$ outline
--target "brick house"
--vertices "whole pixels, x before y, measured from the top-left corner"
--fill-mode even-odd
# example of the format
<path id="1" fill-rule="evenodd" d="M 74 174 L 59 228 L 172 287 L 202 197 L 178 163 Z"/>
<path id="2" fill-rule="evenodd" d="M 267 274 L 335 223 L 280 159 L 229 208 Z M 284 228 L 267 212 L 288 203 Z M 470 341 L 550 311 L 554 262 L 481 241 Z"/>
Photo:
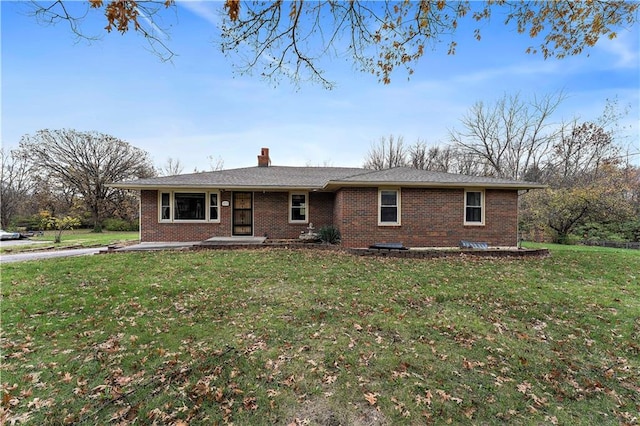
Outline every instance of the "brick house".
<path id="1" fill-rule="evenodd" d="M 271 166 L 268 148 L 263 148 L 256 167 L 243 168 L 152 178 L 116 183 L 112 187 L 140 190 L 140 238 L 142 242 L 200 241 L 216 237 L 266 237 L 274 239 L 295 239 L 312 224 L 316 229 L 331 224 L 340 230 L 344 247 L 365 247 L 382 242 L 400 242 L 409 247 L 455 247 L 463 240 L 482 241 L 492 246 L 516 247 L 518 236 L 518 191 L 544 187 L 535 183 L 427 171 L 401 167 L 379 171 L 359 168 L 321 167 L 293 167 Z"/>

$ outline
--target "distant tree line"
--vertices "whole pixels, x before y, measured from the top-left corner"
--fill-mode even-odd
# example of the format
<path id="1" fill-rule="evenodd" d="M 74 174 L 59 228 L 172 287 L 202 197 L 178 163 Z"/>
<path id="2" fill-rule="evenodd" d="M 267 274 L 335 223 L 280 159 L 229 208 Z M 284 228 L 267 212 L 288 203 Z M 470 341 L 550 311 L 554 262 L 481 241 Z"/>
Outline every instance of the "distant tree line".
<path id="1" fill-rule="evenodd" d="M 0 221 L 3 229 L 13 227 L 35 228 L 41 225 L 43 217 L 72 217 L 99 232 L 107 222 L 122 230 L 137 226 L 138 198 L 134 192 L 108 187 L 107 184 L 118 181 L 152 176 L 156 174 L 148 153 L 112 136 L 97 132 L 82 132 L 68 129 L 58 130 L 41 130 L 32 135 L 23 136 L 17 149 L 9 151 L 1 150 L 2 169 L 0 191 L 1 200 Z"/>
<path id="2" fill-rule="evenodd" d="M 109 230 L 119 231 L 134 230 L 138 227 L 138 192 L 108 187 L 108 183 L 162 175 L 175 175 L 183 172 L 184 167 L 179 159 L 168 158 L 163 166 L 155 168 L 147 152 L 113 136 L 95 131 L 79 131 L 72 129 L 51 130 L 45 129 L 21 138 L 18 148 L 13 150 L 0 150 L 1 173 L 0 178 L 0 226 L 4 229 L 24 228 L 37 229 L 51 223 L 59 223 L 65 217 L 76 219 L 82 226 L 89 227 L 98 233 L 104 227 Z M 221 170 L 224 164 L 222 157 L 208 156 L 210 170 Z"/>
<path id="3" fill-rule="evenodd" d="M 450 131 L 448 143 L 430 146 L 421 139 L 408 146 L 401 136 L 382 138 L 372 145 L 365 158 L 364 167 L 375 169 L 395 167 L 410 167 L 426 170 L 539 182 L 548 185 L 548 189 L 531 191 L 521 196 L 521 230 L 526 234 L 542 233 L 557 242 L 566 242 L 572 238 L 640 241 L 640 169 L 628 160 L 639 152 L 629 152 L 621 141 L 616 140 L 619 120 L 626 113 L 619 111 L 616 101 L 609 101 L 601 116 L 596 121 L 582 121 L 575 119 L 568 122 L 554 123 L 551 118 L 565 97 L 561 93 L 525 101 L 518 95 L 512 96 L 506 95 L 490 106 L 482 102 L 475 103 L 462 119 L 460 128 Z"/>

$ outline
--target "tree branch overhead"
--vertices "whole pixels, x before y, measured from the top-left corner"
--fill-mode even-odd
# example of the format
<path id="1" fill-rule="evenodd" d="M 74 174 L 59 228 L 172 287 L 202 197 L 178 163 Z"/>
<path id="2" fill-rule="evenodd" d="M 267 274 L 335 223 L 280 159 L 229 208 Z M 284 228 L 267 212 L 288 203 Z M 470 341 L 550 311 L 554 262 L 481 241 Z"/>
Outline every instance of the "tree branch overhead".
<path id="1" fill-rule="evenodd" d="M 553 1 L 517 1 L 493 0 L 481 3 L 468 0 L 458 2 L 436 1 L 341 1 L 335 0 L 313 1 L 296 0 L 287 2 L 225 0 L 219 8 L 224 19 L 221 26 L 220 47 L 240 73 L 256 72 L 274 83 L 284 78 L 299 84 L 305 81 L 314 81 L 329 89 L 335 84 L 326 75 L 324 67 L 325 60 L 349 58 L 360 71 L 374 75 L 381 83 L 389 84 L 398 67 L 411 76 L 428 49 L 435 50 L 445 44 L 448 54 L 454 54 L 461 38 L 456 29 L 464 25 L 471 26 L 473 39 L 481 41 L 483 27 L 500 22 L 535 41 L 525 52 L 531 54 L 541 54 L 545 58 L 562 58 L 583 53 L 596 44 L 602 37 L 615 38 L 619 31 L 637 24 L 640 3 L 615 0 L 587 2 Z M 169 60 L 175 55 L 168 42 L 168 32 L 157 24 L 168 10 L 179 11 L 179 5 L 173 0 L 90 0 L 83 2 L 77 13 L 71 13 L 65 1 L 33 1 L 32 12 L 41 23 L 50 24 L 66 21 L 76 36 L 91 40 L 99 38 L 82 32 L 81 25 L 89 13 L 100 10 L 104 13 L 105 31 L 125 33 L 131 30 L 139 34 L 149 43 L 151 50 L 164 60 Z"/>

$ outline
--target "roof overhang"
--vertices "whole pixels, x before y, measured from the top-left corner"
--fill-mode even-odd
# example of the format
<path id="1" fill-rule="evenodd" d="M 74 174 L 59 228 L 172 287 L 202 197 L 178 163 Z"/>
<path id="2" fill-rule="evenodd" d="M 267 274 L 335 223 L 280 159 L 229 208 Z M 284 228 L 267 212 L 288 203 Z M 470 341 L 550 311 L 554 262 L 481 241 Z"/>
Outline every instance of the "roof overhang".
<path id="1" fill-rule="evenodd" d="M 291 191 L 322 191 L 327 189 L 325 187 L 309 186 L 270 186 L 266 185 L 262 186 L 250 185 L 213 185 L 209 184 L 205 185 L 174 185 L 136 185 L 134 181 L 130 183 L 117 183 L 106 185 L 113 188 L 136 190 L 205 190 L 216 189 L 226 191 L 270 191 L 274 192 Z"/>
<path id="2" fill-rule="evenodd" d="M 347 187 L 354 187 L 358 188 L 369 187 L 389 187 L 451 189 L 472 188 L 497 189 L 510 190 L 520 190 L 543 189 L 548 187 L 548 185 L 528 183 L 523 182 L 519 183 L 502 183 L 498 184 L 469 182 L 465 183 L 458 182 L 444 183 L 414 182 L 396 182 L 392 181 L 378 182 L 350 182 L 331 181 L 322 187 L 316 186 L 278 186 L 212 185 L 136 185 L 135 182 L 129 183 L 117 183 L 106 185 L 113 188 L 136 190 L 174 190 L 217 189 L 225 191 L 270 191 L 274 192 L 289 191 L 325 191 L 330 192 Z"/>
<path id="3" fill-rule="evenodd" d="M 475 182 L 468 182 L 464 183 L 460 182 L 395 182 L 391 181 L 387 182 L 377 182 L 331 181 L 325 186 L 324 190 L 334 191 L 346 187 L 389 187 L 418 188 L 451 189 L 477 188 L 488 189 L 520 190 L 539 189 L 543 189 L 548 187 L 547 185 L 524 182 L 512 183 L 497 183 Z"/>

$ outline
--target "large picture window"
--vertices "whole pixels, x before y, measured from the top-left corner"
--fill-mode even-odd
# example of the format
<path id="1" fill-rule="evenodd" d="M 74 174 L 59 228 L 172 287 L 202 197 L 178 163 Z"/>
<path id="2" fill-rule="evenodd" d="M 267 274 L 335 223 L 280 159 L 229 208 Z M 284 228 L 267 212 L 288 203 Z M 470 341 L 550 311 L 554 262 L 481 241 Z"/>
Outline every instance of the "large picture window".
<path id="1" fill-rule="evenodd" d="M 205 220 L 205 206 L 206 200 L 205 193 L 174 193 L 174 220 Z"/>
<path id="2" fill-rule="evenodd" d="M 484 225 L 484 191 L 475 191 L 467 190 L 465 193 L 465 216 L 464 225 Z"/>
<path id="3" fill-rule="evenodd" d="M 379 225 L 400 225 L 400 190 L 396 189 L 383 189 L 379 191 Z"/>
<path id="4" fill-rule="evenodd" d="M 289 212 L 289 221 L 299 223 L 307 223 L 308 219 L 308 193 L 290 193 Z"/>
<path id="5" fill-rule="evenodd" d="M 159 195 L 159 220 L 162 222 L 187 221 L 206 221 L 219 222 L 219 192 L 176 192 L 161 192 Z"/>

